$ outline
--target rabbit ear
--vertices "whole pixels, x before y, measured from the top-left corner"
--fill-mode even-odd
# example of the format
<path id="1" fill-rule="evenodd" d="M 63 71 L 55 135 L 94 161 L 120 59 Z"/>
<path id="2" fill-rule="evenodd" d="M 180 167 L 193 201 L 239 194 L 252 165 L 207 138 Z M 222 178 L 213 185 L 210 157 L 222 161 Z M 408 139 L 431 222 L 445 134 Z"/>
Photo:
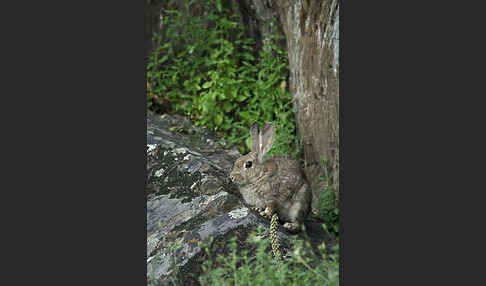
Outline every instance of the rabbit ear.
<path id="1" fill-rule="evenodd" d="M 275 134 L 275 129 L 273 124 L 271 123 L 265 123 L 265 124 L 260 131 L 260 149 L 258 153 L 258 158 L 259 162 L 263 162 L 264 157 L 269 150 L 271 149 L 273 142 Z"/>
<path id="2" fill-rule="evenodd" d="M 253 152 L 258 153 L 259 151 L 259 127 L 257 122 L 255 122 L 251 125 L 250 129 L 251 143 L 251 152 Z"/>

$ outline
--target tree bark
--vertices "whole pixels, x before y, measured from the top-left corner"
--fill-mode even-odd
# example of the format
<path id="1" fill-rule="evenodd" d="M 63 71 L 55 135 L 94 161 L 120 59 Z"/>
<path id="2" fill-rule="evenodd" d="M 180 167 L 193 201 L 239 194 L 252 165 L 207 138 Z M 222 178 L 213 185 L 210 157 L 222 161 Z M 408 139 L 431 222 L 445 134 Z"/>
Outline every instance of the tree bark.
<path id="1" fill-rule="evenodd" d="M 275 5 L 287 40 L 290 74 L 290 91 L 294 99 L 296 114 L 297 127 L 303 143 L 306 176 L 314 187 L 321 184 L 318 178 L 327 172 L 332 178 L 331 183 L 337 196 L 339 192 L 339 5 L 337 0 L 276 0 Z M 326 163 L 322 164 L 322 159 L 326 159 Z"/>

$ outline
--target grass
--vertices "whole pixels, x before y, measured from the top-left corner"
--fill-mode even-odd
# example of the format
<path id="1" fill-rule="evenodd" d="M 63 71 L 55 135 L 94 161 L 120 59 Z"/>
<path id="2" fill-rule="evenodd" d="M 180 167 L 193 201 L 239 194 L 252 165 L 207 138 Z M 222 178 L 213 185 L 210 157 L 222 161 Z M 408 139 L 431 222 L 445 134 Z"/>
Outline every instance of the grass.
<path id="1" fill-rule="evenodd" d="M 252 253 L 246 249 L 238 250 L 236 238 L 232 238 L 229 243 L 229 254 L 225 256 L 217 256 L 216 259 L 207 259 L 203 265 L 203 274 L 200 278 L 201 285 L 260 285 L 264 286 L 285 285 L 339 285 L 339 252 L 338 246 L 333 247 L 332 254 L 326 255 L 325 245 L 323 242 L 319 247 L 320 257 L 310 250 L 310 245 L 294 237 L 293 240 L 293 249 L 279 264 L 272 256 L 270 250 L 270 240 L 262 236 L 261 230 L 250 234 L 246 242 L 252 245 Z M 208 256 L 211 256 L 211 251 L 209 245 L 205 245 L 204 248 Z"/>

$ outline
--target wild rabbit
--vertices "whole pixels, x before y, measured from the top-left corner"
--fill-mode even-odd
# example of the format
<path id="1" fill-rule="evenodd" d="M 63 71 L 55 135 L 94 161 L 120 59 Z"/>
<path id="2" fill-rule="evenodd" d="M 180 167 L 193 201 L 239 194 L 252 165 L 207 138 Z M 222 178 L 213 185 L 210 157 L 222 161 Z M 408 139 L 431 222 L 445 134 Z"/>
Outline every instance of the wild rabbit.
<path id="1" fill-rule="evenodd" d="M 300 226 L 309 212 L 312 198 L 312 193 L 300 170 L 297 162 L 288 158 L 277 156 L 265 159 L 266 153 L 271 149 L 275 134 L 275 126 L 271 123 L 266 123 L 260 131 L 258 123 L 254 122 L 250 129 L 251 143 L 251 151 L 247 154 L 239 158 L 235 163 L 230 175 L 231 180 L 239 187 L 239 190 L 247 204 L 253 207 L 268 218 L 274 213 L 278 214 L 279 220 L 284 222 L 284 227 L 292 232 L 300 231 Z"/>

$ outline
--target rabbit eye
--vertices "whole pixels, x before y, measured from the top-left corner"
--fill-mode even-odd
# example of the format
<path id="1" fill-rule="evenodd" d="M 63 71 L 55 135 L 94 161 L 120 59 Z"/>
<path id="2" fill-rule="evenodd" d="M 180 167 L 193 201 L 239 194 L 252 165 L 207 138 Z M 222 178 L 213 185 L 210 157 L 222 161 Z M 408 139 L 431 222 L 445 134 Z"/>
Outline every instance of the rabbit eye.
<path id="1" fill-rule="evenodd" d="M 252 161 L 247 161 L 245 164 L 245 168 L 250 168 L 252 165 Z"/>

